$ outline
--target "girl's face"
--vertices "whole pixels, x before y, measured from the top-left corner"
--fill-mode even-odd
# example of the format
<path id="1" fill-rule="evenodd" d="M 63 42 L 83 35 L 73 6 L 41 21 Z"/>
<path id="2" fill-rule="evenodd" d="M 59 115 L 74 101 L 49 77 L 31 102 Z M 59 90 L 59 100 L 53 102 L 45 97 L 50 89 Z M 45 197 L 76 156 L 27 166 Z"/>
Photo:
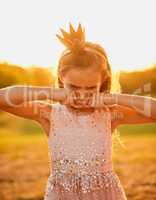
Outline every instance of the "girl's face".
<path id="1" fill-rule="evenodd" d="M 92 69 L 84 69 L 80 70 L 76 69 L 71 69 L 64 75 L 63 80 L 64 88 L 65 88 L 70 91 L 79 91 L 79 94 L 80 92 L 82 98 L 84 98 L 86 93 L 87 92 L 91 93 L 90 94 L 94 92 L 99 92 L 101 84 L 101 75 L 100 71 L 99 71 Z M 83 104 L 85 100 L 80 99 L 76 102 L 82 105 Z"/>

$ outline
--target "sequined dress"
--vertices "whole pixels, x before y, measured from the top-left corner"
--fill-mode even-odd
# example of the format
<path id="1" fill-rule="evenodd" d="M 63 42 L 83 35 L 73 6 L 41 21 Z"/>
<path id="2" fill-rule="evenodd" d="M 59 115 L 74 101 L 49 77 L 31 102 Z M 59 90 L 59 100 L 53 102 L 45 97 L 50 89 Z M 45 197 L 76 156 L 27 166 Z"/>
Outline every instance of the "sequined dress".
<path id="1" fill-rule="evenodd" d="M 48 140 L 48 144 L 50 160 L 50 170 L 51 172 L 48 178 L 45 193 L 44 200 L 127 200 L 125 192 L 119 179 L 113 168 L 112 161 L 112 151 L 111 128 L 111 115 L 108 107 L 100 109 L 96 109 L 91 114 L 79 115 L 79 113 L 74 110 L 74 112 L 69 110 L 66 105 L 63 105 L 59 103 L 52 104 L 52 111 L 50 117 L 51 125 Z"/>

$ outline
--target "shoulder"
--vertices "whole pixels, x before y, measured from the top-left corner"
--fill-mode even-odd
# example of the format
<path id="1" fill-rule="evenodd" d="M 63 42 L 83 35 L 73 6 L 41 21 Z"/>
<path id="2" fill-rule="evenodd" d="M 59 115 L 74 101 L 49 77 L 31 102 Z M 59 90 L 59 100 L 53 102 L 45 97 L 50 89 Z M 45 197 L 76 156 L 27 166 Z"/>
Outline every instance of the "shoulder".
<path id="1" fill-rule="evenodd" d="M 61 112 L 63 109 L 64 108 L 63 105 L 58 102 L 56 103 L 55 103 L 47 105 L 47 109 L 46 107 L 45 111 L 47 114 L 47 116 L 49 120 L 50 121 L 55 118 L 58 118 L 60 116 Z"/>
<path id="2" fill-rule="evenodd" d="M 38 122 L 42 127 L 45 131 L 46 134 L 48 135 L 49 128 L 50 116 L 52 112 L 53 108 L 52 103 L 46 101 L 40 100 L 37 100 L 29 102 L 30 107 L 31 105 L 31 111 L 32 109 L 35 114 L 36 112 L 34 120 Z"/>
<path id="3" fill-rule="evenodd" d="M 51 103 L 44 101 L 38 100 L 34 100 L 36 101 L 32 101 L 31 104 L 33 105 L 32 109 L 35 110 L 33 111 L 37 113 L 36 120 L 37 121 L 39 122 L 43 120 L 49 120 L 50 113 L 52 112 L 53 108 L 52 103 Z"/>
<path id="4" fill-rule="evenodd" d="M 43 128 L 47 136 L 49 136 L 51 127 L 53 126 L 53 122 L 59 121 L 61 120 L 58 120 L 60 115 L 59 115 L 61 107 L 62 109 L 61 103 L 60 105 L 57 101 L 57 103 L 52 103 L 40 101 L 37 102 L 37 103 L 40 108 L 40 115 L 37 120 L 40 123 Z"/>
<path id="5" fill-rule="evenodd" d="M 45 105 L 43 105 L 45 109 L 42 110 L 45 111 L 48 115 L 49 118 L 52 114 L 53 115 L 62 109 L 62 106 L 59 102 L 55 103 L 50 103 L 46 102 Z"/>

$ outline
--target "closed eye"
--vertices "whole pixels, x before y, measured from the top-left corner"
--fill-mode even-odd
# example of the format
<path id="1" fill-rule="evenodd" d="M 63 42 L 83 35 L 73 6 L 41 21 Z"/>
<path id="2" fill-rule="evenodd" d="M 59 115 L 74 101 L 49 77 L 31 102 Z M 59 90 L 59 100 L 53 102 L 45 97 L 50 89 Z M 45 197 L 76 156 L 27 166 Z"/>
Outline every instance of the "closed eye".
<path id="1" fill-rule="evenodd" d="M 70 84 L 70 87 L 75 89 L 79 89 L 82 88 L 71 84 Z M 86 87 L 86 89 L 95 89 L 96 87 L 97 86 L 93 86 L 89 87 Z"/>
<path id="2" fill-rule="evenodd" d="M 72 88 L 79 89 L 80 87 L 70 84 L 71 89 Z"/>
<path id="3" fill-rule="evenodd" d="M 91 87 L 86 87 L 89 89 L 95 89 L 97 87 L 93 86 Z"/>

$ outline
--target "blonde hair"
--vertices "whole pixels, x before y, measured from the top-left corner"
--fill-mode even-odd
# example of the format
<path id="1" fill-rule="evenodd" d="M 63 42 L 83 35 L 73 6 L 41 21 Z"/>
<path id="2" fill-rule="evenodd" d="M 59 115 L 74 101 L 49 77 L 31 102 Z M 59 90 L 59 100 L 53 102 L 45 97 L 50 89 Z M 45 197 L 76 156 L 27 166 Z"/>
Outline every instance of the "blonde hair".
<path id="1" fill-rule="evenodd" d="M 103 47 L 102 47 L 98 44 L 90 42 L 85 41 L 85 29 L 82 30 L 82 27 L 80 22 L 76 32 L 70 22 L 69 24 L 70 29 L 70 33 L 68 33 L 61 28 L 60 29 L 62 33 L 64 38 L 60 37 L 57 33 L 56 35 L 59 40 L 66 48 L 61 55 L 58 65 L 57 69 L 58 85 L 61 88 L 63 88 L 63 83 L 62 78 L 65 73 L 69 70 L 74 68 L 77 69 L 83 69 L 95 66 L 97 66 L 97 69 L 101 70 L 102 80 L 103 80 L 100 88 L 100 92 L 110 92 L 111 88 L 112 76 L 111 68 L 105 51 Z"/>
<path id="2" fill-rule="evenodd" d="M 80 23 L 79 24 L 76 32 L 73 27 L 69 22 L 70 33 L 68 33 L 61 28 L 60 29 L 62 33 L 63 37 L 63 38 L 57 34 L 56 35 L 59 40 L 66 48 L 62 53 L 58 63 L 57 72 L 57 83 L 59 88 L 64 88 L 62 79 L 63 75 L 68 72 L 68 70 L 75 68 L 76 69 L 83 69 L 95 66 L 101 70 L 102 80 L 103 80 L 100 88 L 100 92 L 110 93 L 111 89 L 112 79 L 112 74 L 111 67 L 109 63 L 107 55 L 103 47 L 96 43 L 89 42 L 85 40 L 85 29 L 82 30 L 82 27 Z M 121 146 L 120 137 L 120 133 L 118 130 L 114 130 L 116 134 L 113 134 L 113 141 L 118 140 Z"/>

